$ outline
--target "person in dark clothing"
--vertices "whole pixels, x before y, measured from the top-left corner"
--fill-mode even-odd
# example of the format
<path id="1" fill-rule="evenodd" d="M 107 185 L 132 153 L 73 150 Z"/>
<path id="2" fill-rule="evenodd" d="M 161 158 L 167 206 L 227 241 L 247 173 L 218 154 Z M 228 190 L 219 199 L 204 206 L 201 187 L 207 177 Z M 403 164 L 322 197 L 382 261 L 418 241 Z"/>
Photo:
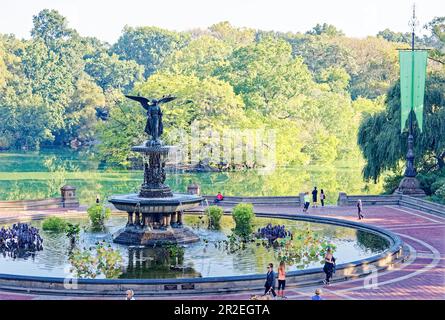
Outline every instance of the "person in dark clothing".
<path id="1" fill-rule="evenodd" d="M 312 192 L 313 207 L 317 207 L 318 199 L 318 192 L 317 187 L 314 187 L 314 190 Z"/>
<path id="2" fill-rule="evenodd" d="M 271 262 L 268 267 L 268 271 L 266 276 L 265 289 L 264 295 L 268 294 L 270 292 L 272 293 L 273 297 L 276 297 L 276 294 L 274 289 L 275 285 L 275 274 L 273 270 L 273 265 Z"/>
<path id="3" fill-rule="evenodd" d="M 333 256 L 332 251 L 330 247 L 328 247 L 327 252 L 325 256 L 325 263 L 323 269 L 326 275 L 326 279 L 322 282 L 324 282 L 324 284 L 329 285 L 331 279 L 335 269 L 335 259 Z"/>
<path id="4" fill-rule="evenodd" d="M 358 219 L 360 220 L 364 218 L 363 213 L 362 215 L 363 211 L 363 208 L 361 200 L 359 199 L 357 202 L 357 207 Z"/>
<path id="5" fill-rule="evenodd" d="M 99 204 L 100 202 L 100 198 L 98 194 L 96 197 L 96 204 Z"/>
<path id="6" fill-rule="evenodd" d="M 326 198 L 325 193 L 324 195 L 324 191 L 325 190 L 321 189 L 320 194 L 320 199 L 322 207 L 324 207 L 324 202 Z"/>

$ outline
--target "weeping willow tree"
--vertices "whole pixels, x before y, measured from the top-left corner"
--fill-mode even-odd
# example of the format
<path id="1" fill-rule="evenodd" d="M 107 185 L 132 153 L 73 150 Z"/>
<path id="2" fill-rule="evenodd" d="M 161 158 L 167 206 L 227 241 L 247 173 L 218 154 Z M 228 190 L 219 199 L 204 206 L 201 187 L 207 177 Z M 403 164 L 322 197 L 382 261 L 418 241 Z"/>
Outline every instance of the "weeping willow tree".
<path id="1" fill-rule="evenodd" d="M 407 143 L 408 131 L 400 133 L 400 83 L 396 83 L 388 91 L 385 110 L 375 114 L 365 116 L 359 127 L 358 144 L 366 160 L 366 164 L 363 170 L 363 175 L 366 180 L 374 179 L 375 183 L 385 170 L 398 171 L 401 162 L 405 157 L 407 150 Z M 426 173 L 434 171 L 441 172 L 445 171 L 445 72 L 435 72 L 428 75 L 426 81 L 426 87 L 424 105 L 424 130 L 421 134 L 417 123 L 414 119 L 414 150 L 416 158 L 416 166 L 419 172 Z"/>

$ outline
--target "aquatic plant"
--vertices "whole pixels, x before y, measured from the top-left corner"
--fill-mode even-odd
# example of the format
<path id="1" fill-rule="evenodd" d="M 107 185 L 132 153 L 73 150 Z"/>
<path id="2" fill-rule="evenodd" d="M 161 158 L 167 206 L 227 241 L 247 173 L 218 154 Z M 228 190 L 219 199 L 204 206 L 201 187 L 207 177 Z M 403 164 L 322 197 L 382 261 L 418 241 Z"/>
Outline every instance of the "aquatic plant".
<path id="1" fill-rule="evenodd" d="M 206 209 L 206 213 L 208 217 L 208 225 L 210 229 L 220 229 L 221 219 L 223 215 L 223 210 L 221 207 L 217 206 L 211 206 Z"/>
<path id="2" fill-rule="evenodd" d="M 233 208 L 232 215 L 236 225 L 232 232 L 236 233 L 239 236 L 244 237 L 248 237 L 251 235 L 253 227 L 253 222 L 255 215 L 254 216 L 253 205 L 250 203 L 239 203 Z"/>
<path id="3" fill-rule="evenodd" d="M 42 225 L 42 229 L 45 231 L 60 232 L 64 232 L 66 229 L 67 223 L 65 219 L 58 217 L 48 217 L 43 220 Z"/>
<path id="4" fill-rule="evenodd" d="M 95 204 L 90 207 L 87 210 L 88 215 L 93 229 L 97 230 L 101 230 L 104 228 L 105 222 L 110 216 L 111 214 L 111 209 L 105 207 L 101 204 Z"/>
<path id="5" fill-rule="evenodd" d="M 102 274 L 107 278 L 118 278 L 122 273 L 123 266 L 122 264 L 123 260 L 119 251 L 114 249 L 108 244 L 104 242 L 98 242 L 94 251 L 87 249 L 82 250 L 78 249 L 73 250 L 69 257 L 69 261 L 71 265 L 71 272 L 74 272 L 75 276 L 79 278 L 95 278 Z"/>

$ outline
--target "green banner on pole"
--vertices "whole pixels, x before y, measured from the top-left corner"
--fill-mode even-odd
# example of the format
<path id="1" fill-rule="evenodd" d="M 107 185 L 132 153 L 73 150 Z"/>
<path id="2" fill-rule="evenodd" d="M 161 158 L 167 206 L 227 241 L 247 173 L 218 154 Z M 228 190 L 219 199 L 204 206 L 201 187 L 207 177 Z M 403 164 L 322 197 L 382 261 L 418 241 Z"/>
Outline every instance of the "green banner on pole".
<path id="1" fill-rule="evenodd" d="M 409 117 L 410 111 L 414 110 L 421 133 L 423 129 L 423 110 L 425 85 L 426 71 L 428 52 L 425 50 L 419 50 L 411 51 L 405 50 L 407 51 L 399 51 L 400 69 L 401 104 L 401 132 L 405 127 L 406 121 Z"/>

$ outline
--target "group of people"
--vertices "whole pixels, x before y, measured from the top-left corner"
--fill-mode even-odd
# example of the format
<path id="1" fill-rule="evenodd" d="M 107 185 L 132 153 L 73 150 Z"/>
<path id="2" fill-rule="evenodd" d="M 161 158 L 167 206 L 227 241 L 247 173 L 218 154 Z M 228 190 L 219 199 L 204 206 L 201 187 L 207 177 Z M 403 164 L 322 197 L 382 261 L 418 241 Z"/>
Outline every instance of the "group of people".
<path id="1" fill-rule="evenodd" d="M 273 263 L 268 263 L 267 270 L 264 295 L 271 294 L 275 297 L 287 298 L 284 293 L 286 282 L 286 277 L 285 262 L 281 261 L 278 268 L 278 292 L 275 292 L 275 273 L 273 269 Z M 336 260 L 333 255 L 331 247 L 328 247 L 324 257 L 324 265 L 323 270 L 326 276 L 323 282 L 325 285 L 329 285 L 335 271 L 336 267 Z M 321 296 L 321 289 L 316 289 L 314 297 L 313 295 L 312 300 L 322 300 Z"/>
<path id="2" fill-rule="evenodd" d="M 312 207 L 318 207 L 318 199 L 320 199 L 321 205 L 323 207 L 324 207 L 326 196 L 323 189 L 320 190 L 320 195 L 318 195 L 318 192 L 317 187 L 314 187 L 313 191 L 312 192 Z M 307 212 L 309 208 L 310 204 L 310 199 L 309 192 L 305 192 L 304 195 L 304 201 L 303 212 Z"/>
<path id="3" fill-rule="evenodd" d="M 273 226 L 270 222 L 269 224 L 262 228 L 258 228 L 256 235 L 258 237 L 264 238 L 268 239 L 269 243 L 273 243 L 276 239 L 280 238 L 284 238 L 288 237 L 292 238 L 292 234 L 290 231 L 286 230 L 284 225 L 277 225 Z"/>
<path id="4" fill-rule="evenodd" d="M 7 253 L 14 256 L 21 251 L 26 252 L 33 251 L 39 251 L 43 250 L 43 240 L 40 235 L 38 229 L 27 224 L 21 223 L 13 224 L 13 226 L 8 228 L 2 227 L 0 230 L 0 252 Z"/>

